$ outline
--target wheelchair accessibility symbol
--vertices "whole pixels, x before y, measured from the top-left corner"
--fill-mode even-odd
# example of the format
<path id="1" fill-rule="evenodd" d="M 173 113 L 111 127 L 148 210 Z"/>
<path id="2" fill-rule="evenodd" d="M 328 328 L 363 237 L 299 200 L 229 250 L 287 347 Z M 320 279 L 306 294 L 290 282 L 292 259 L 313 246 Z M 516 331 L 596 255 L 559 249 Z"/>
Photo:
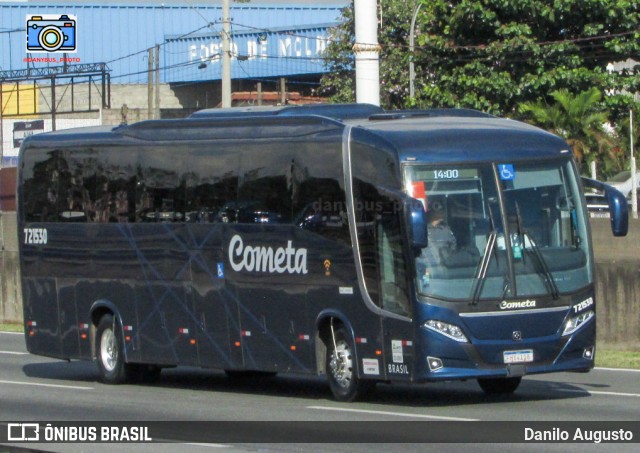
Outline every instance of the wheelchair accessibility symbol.
<path id="1" fill-rule="evenodd" d="M 514 180 L 515 178 L 515 173 L 514 166 L 511 164 L 499 164 L 498 167 L 499 174 L 501 180 L 506 181 Z"/>

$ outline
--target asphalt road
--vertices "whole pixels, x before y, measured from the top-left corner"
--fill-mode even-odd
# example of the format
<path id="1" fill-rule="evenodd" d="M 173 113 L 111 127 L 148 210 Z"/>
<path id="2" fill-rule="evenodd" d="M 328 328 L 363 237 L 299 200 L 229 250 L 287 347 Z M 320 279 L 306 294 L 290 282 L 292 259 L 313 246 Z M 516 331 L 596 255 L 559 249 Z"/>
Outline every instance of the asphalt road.
<path id="1" fill-rule="evenodd" d="M 419 386 L 395 386 L 379 384 L 376 393 L 367 401 L 348 404 L 333 401 L 325 379 L 282 375 L 272 378 L 229 378 L 222 372 L 190 368 L 164 369 L 160 381 L 152 384 L 110 386 L 99 383 L 95 364 L 88 362 L 67 362 L 30 355 L 26 351 L 22 334 L 0 333 L 0 424 L 20 422 L 51 421 L 307 421 L 339 428 L 342 423 L 358 421 L 361 428 L 376 430 L 375 422 L 386 421 L 390 422 L 429 421 L 489 421 L 558 422 L 578 420 L 586 422 L 640 422 L 640 370 L 596 369 L 589 373 L 564 373 L 525 377 L 516 393 L 507 397 L 491 397 L 484 395 L 475 381 L 438 383 Z M 516 451 L 635 451 L 638 444 L 595 445 L 589 444 L 524 444 L 499 444 L 497 449 Z M 180 451 L 199 451 L 213 447 L 225 448 L 229 451 L 299 451 L 309 449 L 303 444 L 206 444 L 191 442 L 181 446 Z M 327 439 L 328 444 L 314 444 L 314 451 L 405 451 L 425 447 L 417 444 L 343 444 Z M 114 451 L 113 445 L 47 444 L 37 446 L 46 451 Z M 138 445 L 118 444 L 115 451 L 176 451 L 175 444 L 152 444 Z M 438 444 L 438 451 L 468 451 L 469 444 Z M 496 444 L 474 444 L 472 451 L 496 451 Z M 340 428 L 327 434 L 339 442 Z"/>

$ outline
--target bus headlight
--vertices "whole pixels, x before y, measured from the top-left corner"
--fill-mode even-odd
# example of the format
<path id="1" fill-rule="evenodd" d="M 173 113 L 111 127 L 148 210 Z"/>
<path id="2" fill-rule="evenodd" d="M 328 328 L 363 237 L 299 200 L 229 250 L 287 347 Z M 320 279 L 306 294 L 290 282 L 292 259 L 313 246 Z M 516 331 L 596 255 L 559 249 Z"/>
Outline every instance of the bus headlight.
<path id="1" fill-rule="evenodd" d="M 589 310 L 568 319 L 565 324 L 562 336 L 570 335 L 579 329 L 591 319 L 595 316 L 595 312 L 593 310 Z"/>
<path id="2" fill-rule="evenodd" d="M 467 338 L 459 327 L 455 325 L 446 323 L 441 321 L 433 320 L 428 320 L 424 323 L 424 327 L 428 329 L 439 333 L 449 338 L 459 342 L 468 343 L 468 339 Z"/>

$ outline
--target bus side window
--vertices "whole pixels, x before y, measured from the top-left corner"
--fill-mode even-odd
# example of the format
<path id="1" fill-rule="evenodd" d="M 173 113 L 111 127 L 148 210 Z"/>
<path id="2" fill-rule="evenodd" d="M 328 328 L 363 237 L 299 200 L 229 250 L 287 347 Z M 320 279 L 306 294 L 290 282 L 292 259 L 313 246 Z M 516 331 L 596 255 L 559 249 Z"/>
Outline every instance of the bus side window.
<path id="1" fill-rule="evenodd" d="M 94 151 L 90 158 L 85 157 L 84 162 L 93 162 L 92 168 L 88 169 L 84 180 L 91 199 L 91 213 L 87 216 L 89 221 L 100 223 L 131 222 L 135 221 L 135 191 L 136 183 L 135 172 L 137 161 L 137 152 L 131 148 L 109 148 L 105 147 Z"/>
<path id="2" fill-rule="evenodd" d="M 393 201 L 386 203 L 387 207 L 378 218 L 376 223 L 378 247 L 378 262 L 382 304 L 382 308 L 388 311 L 405 316 L 411 316 L 410 304 L 407 296 L 408 292 L 408 275 L 402 242 L 401 221 Z"/>
<path id="3" fill-rule="evenodd" d="M 224 149 L 217 145 L 204 145 L 200 147 L 193 147 L 189 155 L 187 177 L 186 221 L 197 223 L 237 223 L 237 208 L 238 176 L 240 157 L 238 152 L 234 149 Z M 213 150 L 212 146 L 217 146 Z"/>
<path id="4" fill-rule="evenodd" d="M 397 209 L 397 202 L 381 194 L 373 185 L 354 179 L 354 201 L 356 208 L 356 223 L 358 231 L 359 248 L 366 287 L 373 302 L 385 310 L 405 316 L 410 316 L 411 311 L 408 296 L 408 274 L 403 244 L 403 236 L 401 228 L 401 210 Z"/>
<path id="5" fill-rule="evenodd" d="M 237 218 L 238 223 L 264 223 L 275 224 L 290 223 L 292 218 L 291 205 L 291 169 L 292 153 L 280 143 L 273 144 L 263 144 L 254 148 L 247 147 L 242 154 L 240 177 L 241 177 L 238 193 Z M 266 147 L 272 147 L 275 149 L 263 149 Z"/>
<path id="6" fill-rule="evenodd" d="M 352 146 L 352 159 L 354 207 L 360 254 L 365 283 L 372 301 L 385 310 L 405 316 L 411 316 L 411 306 L 408 298 L 409 290 L 409 275 L 407 265 L 407 259 L 404 255 L 402 224 L 402 209 L 399 209 L 398 202 L 377 189 L 381 187 L 394 188 L 398 190 L 401 185 L 398 170 L 392 155 L 382 148 L 377 148 L 356 142 Z"/>
<path id="7" fill-rule="evenodd" d="M 24 168 L 23 172 L 24 184 L 23 190 L 25 219 L 28 222 L 39 222 L 56 221 L 57 217 L 59 172 L 58 168 L 60 150 L 42 150 L 29 147 L 24 153 L 22 164 Z"/>
<path id="8" fill-rule="evenodd" d="M 339 147 L 328 145 L 322 142 L 313 143 L 297 148 L 291 167 L 293 224 L 306 231 L 312 232 L 340 242 L 346 245 L 351 246 L 341 161 L 342 161 L 341 151 Z"/>
<path id="9" fill-rule="evenodd" d="M 154 147 L 153 152 L 144 152 L 140 154 L 138 170 L 136 181 L 136 221 L 141 222 L 181 222 L 185 220 L 186 185 L 185 176 L 185 159 L 176 156 L 184 155 L 184 150 L 175 147 L 168 146 L 164 147 Z"/>
<path id="10" fill-rule="evenodd" d="M 60 174 L 59 193 L 62 203 L 59 207 L 58 220 L 68 222 L 93 222 L 96 216 L 95 212 L 98 176 L 97 153 L 95 149 L 88 148 L 86 149 L 76 149 L 62 153 L 65 161 L 65 170 Z"/>

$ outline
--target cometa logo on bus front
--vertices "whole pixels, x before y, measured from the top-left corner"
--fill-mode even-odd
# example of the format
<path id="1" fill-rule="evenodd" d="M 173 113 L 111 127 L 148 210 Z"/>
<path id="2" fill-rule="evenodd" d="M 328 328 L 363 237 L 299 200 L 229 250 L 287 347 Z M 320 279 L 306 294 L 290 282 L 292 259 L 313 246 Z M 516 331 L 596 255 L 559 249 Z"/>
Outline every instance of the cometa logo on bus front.
<path id="1" fill-rule="evenodd" d="M 512 309 L 535 308 L 537 304 L 535 300 L 515 301 L 507 301 L 503 300 L 500 304 L 500 309 L 503 310 Z"/>
<path id="2" fill-rule="evenodd" d="M 242 237 L 236 234 L 232 238 L 229 244 L 228 256 L 230 264 L 233 270 L 237 272 L 244 270 L 250 272 L 280 273 L 299 274 L 307 274 L 307 249 L 303 248 L 295 249 L 291 240 L 288 241 L 286 247 L 280 247 L 275 249 L 272 247 L 244 245 Z"/>

